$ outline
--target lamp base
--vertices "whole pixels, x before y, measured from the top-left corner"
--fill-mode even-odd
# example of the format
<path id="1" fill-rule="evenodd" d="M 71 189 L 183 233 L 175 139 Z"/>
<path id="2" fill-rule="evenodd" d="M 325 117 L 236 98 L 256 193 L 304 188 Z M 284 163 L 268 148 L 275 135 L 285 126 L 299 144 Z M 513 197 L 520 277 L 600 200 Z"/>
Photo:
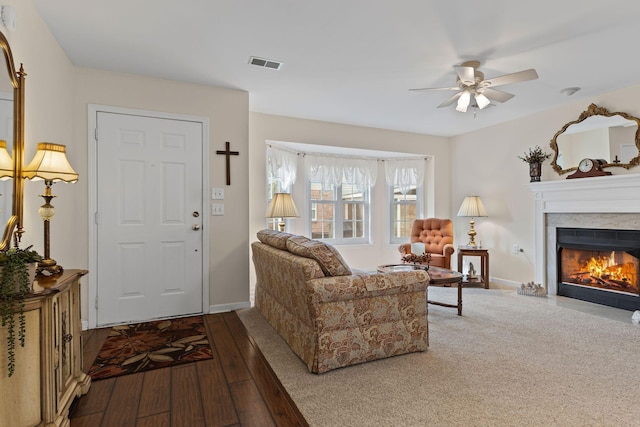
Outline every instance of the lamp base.
<path id="1" fill-rule="evenodd" d="M 57 264 L 55 260 L 51 259 L 44 259 L 38 263 L 36 270 L 36 275 L 48 277 L 61 274 L 63 271 L 63 267 Z"/>
<path id="2" fill-rule="evenodd" d="M 474 219 L 470 220 L 470 230 L 468 231 L 469 241 L 467 245 L 468 247 L 473 248 L 477 248 L 477 245 L 475 241 L 475 237 L 477 234 L 474 228 L 475 223 Z"/>

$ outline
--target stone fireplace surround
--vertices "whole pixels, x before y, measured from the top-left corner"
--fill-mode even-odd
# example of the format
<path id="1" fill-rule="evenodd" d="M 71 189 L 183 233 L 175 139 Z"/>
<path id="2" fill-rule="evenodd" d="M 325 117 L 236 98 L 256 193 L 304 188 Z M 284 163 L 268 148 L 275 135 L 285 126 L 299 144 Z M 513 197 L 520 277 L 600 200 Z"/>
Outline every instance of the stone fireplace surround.
<path id="1" fill-rule="evenodd" d="M 640 174 L 624 174 L 599 177 L 529 183 L 529 187 L 535 196 L 535 264 L 536 282 L 544 285 L 550 295 L 557 295 L 556 227 L 616 229 L 627 229 L 640 230 Z"/>

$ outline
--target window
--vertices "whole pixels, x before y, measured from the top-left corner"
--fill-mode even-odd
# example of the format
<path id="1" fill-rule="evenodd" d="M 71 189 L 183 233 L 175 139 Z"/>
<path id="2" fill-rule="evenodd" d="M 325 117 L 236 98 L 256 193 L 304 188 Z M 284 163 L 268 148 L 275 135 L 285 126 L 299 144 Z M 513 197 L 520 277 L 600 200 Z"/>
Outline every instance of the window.
<path id="1" fill-rule="evenodd" d="M 390 208 L 391 230 L 390 243 L 401 243 L 406 242 L 410 235 L 412 224 L 417 217 L 421 206 L 420 187 L 412 186 L 406 194 L 402 193 L 398 186 L 388 186 L 389 192 Z"/>
<path id="2" fill-rule="evenodd" d="M 268 208 L 275 193 L 279 192 L 279 183 L 277 179 L 270 172 L 270 168 L 267 168 L 267 184 L 266 193 L 267 205 L 265 208 L 265 213 Z M 266 228 L 279 231 L 279 218 L 266 218 Z"/>
<path id="3" fill-rule="evenodd" d="M 389 239 L 390 243 L 399 243 L 406 242 L 410 235 L 413 222 L 422 212 L 422 191 L 424 180 L 425 160 L 421 158 L 408 158 L 406 159 L 391 159 L 385 160 L 385 173 L 390 209 L 390 232 Z"/>
<path id="4" fill-rule="evenodd" d="M 368 243 L 369 237 L 369 187 L 356 185 L 353 181 L 344 180 L 337 186 L 332 184 L 324 188 L 321 182 L 309 180 L 310 209 L 312 213 L 310 220 L 311 237 L 314 239 L 329 240 L 336 244 Z M 364 192 L 361 187 L 365 187 Z"/>
<path id="5" fill-rule="evenodd" d="M 275 148 L 267 145 L 266 158 L 266 200 L 265 213 L 268 208 L 275 193 L 282 192 L 290 192 L 295 181 L 297 173 L 297 154 L 292 152 Z M 275 230 L 279 230 L 279 225 L 280 219 L 276 218 L 267 218 L 266 223 L 267 228 Z"/>
<path id="6" fill-rule="evenodd" d="M 313 154 L 307 154 L 305 158 L 305 174 L 308 184 L 309 210 L 310 214 L 308 222 L 311 237 L 315 239 L 328 240 L 335 244 L 362 244 L 369 243 L 370 229 L 370 189 L 375 185 L 377 173 L 377 160 L 373 159 L 344 156 Z"/>

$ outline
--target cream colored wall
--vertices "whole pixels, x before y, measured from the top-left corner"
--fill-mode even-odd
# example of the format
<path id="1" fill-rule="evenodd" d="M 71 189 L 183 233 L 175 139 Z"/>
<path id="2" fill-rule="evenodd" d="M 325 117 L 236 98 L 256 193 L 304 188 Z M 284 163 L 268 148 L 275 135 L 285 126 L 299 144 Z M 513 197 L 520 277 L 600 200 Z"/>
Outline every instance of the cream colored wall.
<path id="1" fill-rule="evenodd" d="M 210 305 L 215 312 L 248 304 L 249 297 L 247 284 L 249 280 L 248 239 L 246 228 L 248 221 L 248 161 L 249 157 L 248 134 L 248 92 L 185 83 L 85 68 L 77 68 L 74 88 L 74 149 L 80 159 L 87 159 L 87 104 L 95 104 L 186 115 L 204 116 L 208 118 L 210 127 L 209 154 L 210 174 L 208 195 L 213 187 L 222 187 L 225 191 L 224 196 L 225 216 L 208 216 L 204 221 L 204 230 L 208 230 L 210 239 L 209 272 Z M 215 154 L 216 150 L 225 150 L 225 141 L 230 141 L 232 150 L 239 151 L 240 155 L 231 158 L 231 186 L 226 185 L 225 157 Z M 87 188 L 85 180 L 79 205 L 84 207 L 81 218 L 77 218 L 77 223 L 83 223 L 83 235 L 87 234 Z M 79 161 L 78 172 L 84 177 L 87 173 L 87 164 Z"/>
<path id="2" fill-rule="evenodd" d="M 611 111 L 624 111 L 636 117 L 640 116 L 640 108 L 636 101 L 640 95 L 640 85 L 625 89 L 600 96 L 572 102 L 562 107 L 456 137 L 451 139 L 453 164 L 452 177 L 451 211 L 455 212 L 465 196 L 473 194 L 481 196 L 489 216 L 476 219 L 477 240 L 481 240 L 490 251 L 490 274 L 495 281 L 513 285 L 534 280 L 534 198 L 529 188 L 528 165 L 517 158 L 530 148 L 538 145 L 551 154 L 549 143 L 553 136 L 565 123 L 575 120 L 592 102 Z M 465 240 L 468 223 L 466 218 L 455 218 L 454 226 L 457 243 Z M 543 165 L 542 181 L 566 179 L 566 174 L 561 176 L 555 173 L 547 160 Z M 636 173 L 638 169 L 608 168 L 613 174 Z M 512 254 L 512 244 L 518 244 L 525 252 Z M 507 104 L 497 108 L 509 108 Z"/>
<path id="3" fill-rule="evenodd" d="M 37 143 L 45 141 L 71 145 L 73 133 L 73 86 L 74 68 L 57 42 L 53 37 L 30 0 L 17 0 L 10 3 L 16 10 L 18 22 L 17 30 L 7 34 L 17 68 L 22 62 L 27 75 L 25 81 L 25 163 L 33 157 Z M 56 184 L 53 192 L 59 196 L 53 203 L 57 212 L 51 226 L 51 255 L 64 266 L 82 267 L 87 264 L 80 262 L 85 244 L 81 241 L 78 247 L 75 240 L 64 237 L 73 234 L 76 230 L 73 218 L 76 214 L 73 209 L 79 186 L 73 185 Z M 35 249 L 43 253 L 43 239 L 42 222 L 36 211 L 43 201 L 38 195 L 43 192 L 44 186 L 42 182 L 26 182 L 25 184 L 24 207 L 24 226 L 23 247 L 33 244 Z M 73 165 L 83 161 L 71 150 L 68 157 Z"/>
<path id="4" fill-rule="evenodd" d="M 246 230 L 248 221 L 248 96 L 247 92 L 74 67 L 48 29 L 30 0 L 16 0 L 10 4 L 15 7 L 18 18 L 18 29 L 8 36 L 17 63 L 23 62 L 26 73 L 26 111 L 25 115 L 26 161 L 33 156 L 37 142 L 44 141 L 66 144 L 69 160 L 80 176 L 78 184 L 56 184 L 53 190 L 58 196 L 53 202 L 57 213 L 51 224 L 51 256 L 66 268 L 88 268 L 88 248 L 87 117 L 88 103 L 208 117 L 210 128 L 210 187 L 225 187 L 225 216 L 208 217 L 204 224 L 210 239 L 210 304 L 214 310 L 237 305 L 244 305 L 248 302 L 249 262 L 248 236 Z M 43 200 L 38 196 L 44 188 L 41 182 L 26 182 L 25 187 L 25 225 L 24 246 L 34 243 L 34 248 L 42 253 L 42 223 L 37 214 L 37 209 Z M 215 150 L 224 149 L 225 141 L 230 141 L 232 150 L 240 151 L 240 156 L 232 158 L 232 186 L 226 186 L 224 156 L 215 155 Z M 84 285 L 83 316 L 87 314 L 86 279 Z"/>
<path id="5" fill-rule="evenodd" d="M 265 227 L 266 200 L 265 195 L 265 141 L 282 141 L 373 150 L 390 151 L 434 156 L 433 160 L 426 161 L 434 168 L 435 182 L 428 183 L 429 189 L 435 196 L 433 206 L 428 206 L 427 211 L 437 216 L 450 217 L 450 145 L 447 138 L 309 120 L 255 113 L 250 113 L 250 129 L 249 133 L 251 154 L 249 167 L 250 193 L 250 216 L 249 237 L 251 241 L 255 240 L 256 232 Z M 374 245 L 339 246 L 339 250 L 349 265 L 355 268 L 370 268 L 380 264 L 400 261 L 396 244 L 386 244 L 386 223 L 373 220 L 372 235 Z M 304 183 L 301 173 L 295 185 L 294 196 L 298 205 L 304 204 L 303 193 Z M 292 233 L 302 233 L 305 229 L 303 220 L 290 220 Z M 380 185 L 374 197 L 384 198 L 385 194 Z M 384 179 L 383 172 L 379 172 L 378 179 L 381 183 Z M 252 285 L 254 284 L 252 271 Z"/>

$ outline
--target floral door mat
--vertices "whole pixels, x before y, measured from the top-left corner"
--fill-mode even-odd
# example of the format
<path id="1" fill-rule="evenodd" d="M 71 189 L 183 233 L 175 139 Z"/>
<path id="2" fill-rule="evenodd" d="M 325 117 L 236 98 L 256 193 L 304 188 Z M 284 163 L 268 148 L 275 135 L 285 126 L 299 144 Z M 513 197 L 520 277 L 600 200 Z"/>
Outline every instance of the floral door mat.
<path id="1" fill-rule="evenodd" d="M 94 380 L 103 379 L 160 368 L 213 358 L 202 316 L 190 317 L 155 321 L 135 324 L 115 326 L 105 341 L 88 373 Z"/>

